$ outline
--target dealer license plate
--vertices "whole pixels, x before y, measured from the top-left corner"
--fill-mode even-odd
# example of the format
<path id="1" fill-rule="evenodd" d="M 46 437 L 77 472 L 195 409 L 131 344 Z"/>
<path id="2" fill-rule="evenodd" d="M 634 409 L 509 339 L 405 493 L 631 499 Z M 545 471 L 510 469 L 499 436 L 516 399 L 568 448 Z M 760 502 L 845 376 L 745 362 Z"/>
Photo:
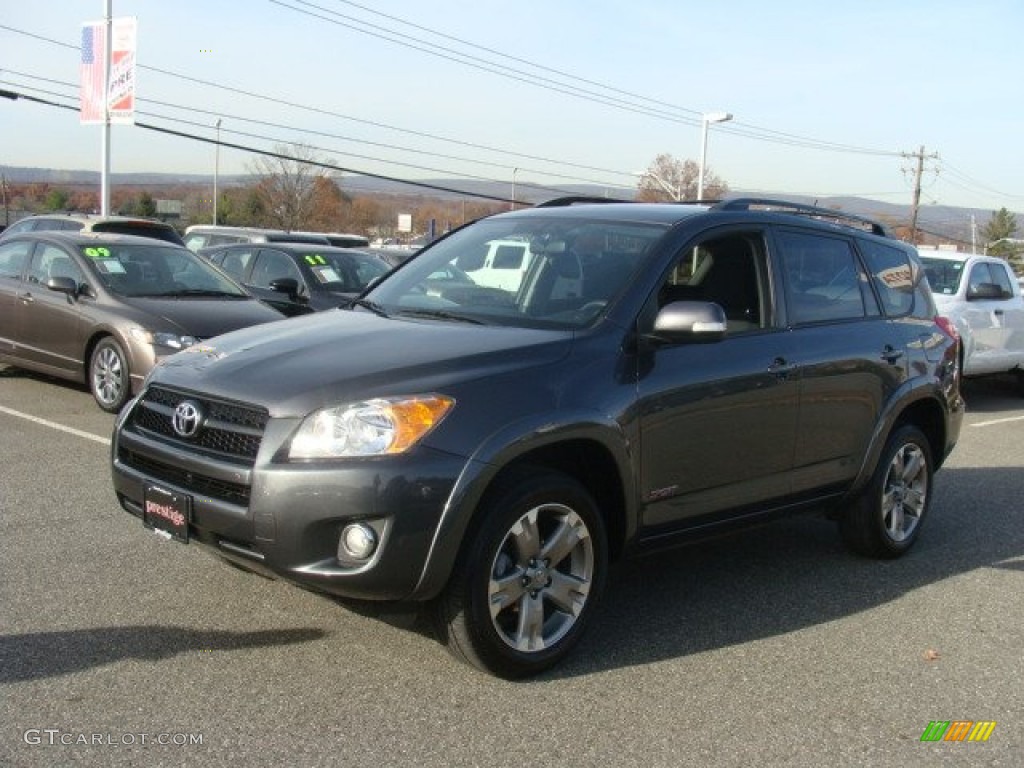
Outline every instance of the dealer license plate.
<path id="1" fill-rule="evenodd" d="M 143 521 L 146 525 L 158 532 L 162 532 L 183 543 L 187 543 L 189 536 L 188 527 L 191 509 L 191 498 L 187 495 L 172 492 L 157 486 L 147 486 L 144 498 L 144 510 Z"/>

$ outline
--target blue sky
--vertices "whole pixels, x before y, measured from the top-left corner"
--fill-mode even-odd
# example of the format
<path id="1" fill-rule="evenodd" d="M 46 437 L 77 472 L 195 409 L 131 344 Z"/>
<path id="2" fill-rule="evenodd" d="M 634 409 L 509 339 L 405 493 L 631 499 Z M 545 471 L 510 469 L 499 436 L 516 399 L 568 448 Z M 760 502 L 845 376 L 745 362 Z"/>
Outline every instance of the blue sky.
<path id="1" fill-rule="evenodd" d="M 580 181 L 630 187 L 658 153 L 698 159 L 701 112 L 729 111 L 735 120 L 710 129 L 708 167 L 737 189 L 823 196 L 854 194 L 895 203 L 911 202 L 913 160 L 899 153 L 938 153 L 925 164 L 922 203 L 1024 211 L 1024 100 L 1022 96 L 1024 5 L 1020 0 L 864 0 L 854 3 L 657 0 L 521 0 L 517 2 L 436 0 L 291 0 L 201 1 L 113 0 L 113 15 L 139 18 L 139 120 L 213 137 L 216 118 L 222 117 L 222 139 L 264 148 L 291 142 L 311 143 L 342 166 L 409 179 L 467 175 L 556 186 Z M 0 87 L 71 103 L 77 99 L 80 24 L 103 16 L 103 0 L 0 0 Z M 100 128 L 79 125 L 75 112 L 0 99 L 0 167 L 33 166 L 96 170 L 100 163 Z M 112 170 L 212 173 L 213 147 L 128 126 L 113 127 Z M 245 173 L 252 160 L 239 150 L 221 151 L 220 173 Z M 382 38 L 398 34 L 420 39 L 403 46 Z"/>

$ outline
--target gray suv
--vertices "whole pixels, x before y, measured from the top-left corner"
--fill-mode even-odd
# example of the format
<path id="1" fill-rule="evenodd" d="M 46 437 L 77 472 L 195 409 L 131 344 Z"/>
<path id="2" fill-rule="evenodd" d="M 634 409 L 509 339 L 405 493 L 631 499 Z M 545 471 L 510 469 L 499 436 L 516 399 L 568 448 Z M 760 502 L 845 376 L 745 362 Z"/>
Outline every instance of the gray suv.
<path id="1" fill-rule="evenodd" d="M 917 540 L 933 497 L 932 477 L 957 442 L 963 412 L 957 335 L 937 314 L 917 253 L 875 224 L 829 210 L 739 199 L 712 205 L 561 201 L 476 221 L 434 243 L 367 292 L 350 310 L 321 313 L 215 338 L 162 362 L 117 421 L 112 448 L 113 485 L 122 507 L 166 538 L 203 545 L 236 565 L 339 596 L 380 601 L 420 601 L 430 608 L 444 642 L 457 657 L 509 679 L 539 673 L 567 655 L 592 617 L 612 560 L 725 532 L 796 511 L 815 510 L 834 518 L 851 550 L 873 557 L 899 557 Z M 475 283 L 471 267 L 498 242 L 528 242 L 531 264 L 513 289 Z"/>

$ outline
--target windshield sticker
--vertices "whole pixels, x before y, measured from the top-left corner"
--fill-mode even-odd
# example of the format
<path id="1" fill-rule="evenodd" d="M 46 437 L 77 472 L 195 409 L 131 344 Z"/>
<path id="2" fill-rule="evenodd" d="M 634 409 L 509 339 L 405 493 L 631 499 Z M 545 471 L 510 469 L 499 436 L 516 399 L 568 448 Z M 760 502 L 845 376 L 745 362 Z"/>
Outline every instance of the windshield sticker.
<path id="1" fill-rule="evenodd" d="M 317 279 L 322 283 L 337 282 L 341 282 L 341 278 L 335 270 L 334 268 L 327 266 L 323 267 L 317 267 L 312 270 Z"/>
<path id="2" fill-rule="evenodd" d="M 306 255 L 304 258 L 307 263 L 312 266 L 321 265 L 325 265 L 327 263 L 323 256 L 318 254 L 311 255 Z"/>
<path id="3" fill-rule="evenodd" d="M 86 247 L 82 249 L 86 257 L 97 259 L 109 259 L 111 256 L 109 249 L 104 247 Z"/>
<path id="4" fill-rule="evenodd" d="M 126 272 L 124 265 L 116 258 L 111 258 L 96 258 L 96 267 L 102 272 L 108 274 L 125 274 Z"/>

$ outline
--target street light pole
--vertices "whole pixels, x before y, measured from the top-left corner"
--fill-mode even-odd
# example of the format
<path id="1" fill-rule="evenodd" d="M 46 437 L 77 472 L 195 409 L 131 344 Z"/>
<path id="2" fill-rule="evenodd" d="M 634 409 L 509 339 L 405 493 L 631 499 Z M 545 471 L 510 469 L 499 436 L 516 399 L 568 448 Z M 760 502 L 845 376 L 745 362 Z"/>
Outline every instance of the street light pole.
<path id="1" fill-rule="evenodd" d="M 670 184 L 657 174 L 652 171 L 648 170 L 641 172 L 636 172 L 642 177 L 649 177 L 658 183 L 662 188 L 671 198 L 674 202 L 680 202 L 683 198 L 683 193 L 681 187 L 677 188 L 673 188 Z"/>
<path id="2" fill-rule="evenodd" d="M 699 201 L 703 199 L 707 141 L 709 124 L 724 122 L 732 120 L 733 116 L 731 113 L 723 112 L 715 112 L 702 114 L 702 132 L 700 157 L 698 177 L 697 200 Z"/>
<path id="3" fill-rule="evenodd" d="M 219 164 L 220 131 L 222 119 L 218 118 L 215 125 L 216 129 L 215 162 L 213 185 L 213 224 L 218 225 L 218 186 Z"/>

